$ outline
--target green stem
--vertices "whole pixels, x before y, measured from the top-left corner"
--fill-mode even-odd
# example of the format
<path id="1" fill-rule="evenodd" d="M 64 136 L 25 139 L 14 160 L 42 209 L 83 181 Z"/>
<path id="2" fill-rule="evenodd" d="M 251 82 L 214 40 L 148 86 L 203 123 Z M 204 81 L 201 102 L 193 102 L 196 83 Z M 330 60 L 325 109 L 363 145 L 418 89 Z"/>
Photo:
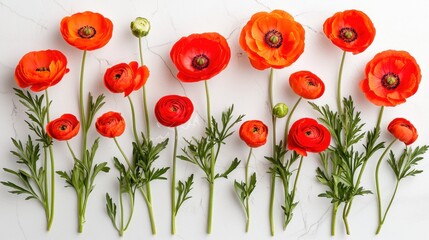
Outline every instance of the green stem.
<path id="1" fill-rule="evenodd" d="M 246 164 L 245 169 L 245 185 L 248 189 L 249 185 L 249 166 L 250 160 L 252 153 L 253 148 L 250 148 Z M 250 231 L 249 230 L 250 220 L 250 215 L 249 198 L 250 197 L 249 194 L 246 198 L 245 208 L 246 214 L 246 232 Z"/>
<path id="2" fill-rule="evenodd" d="M 301 156 L 299 164 L 296 175 L 295 177 L 293 186 L 291 194 L 291 198 L 290 203 L 293 204 L 294 204 L 294 196 L 295 198 L 297 184 L 299 177 L 303 162 L 303 156 Z M 287 219 L 284 224 L 284 230 L 286 229 L 287 225 L 290 221 L 292 216 L 292 212 L 289 212 L 288 216 L 286 216 L 286 220 Z M 288 191 L 286 188 L 285 191 Z M 287 201 L 286 198 L 285 201 Z"/>
<path id="3" fill-rule="evenodd" d="M 376 233 L 377 234 L 378 234 L 384 221 L 384 219 L 382 216 L 382 207 L 381 190 L 379 184 L 379 169 L 381 165 L 381 163 L 387 153 L 391 147 L 396 141 L 397 139 L 395 138 L 388 146 L 382 154 L 379 159 L 377 163 L 375 172 L 376 190 L 377 195 L 378 215 L 378 227 Z M 396 192 L 396 187 L 395 190 Z M 387 215 L 387 210 L 386 213 Z"/>
<path id="4" fill-rule="evenodd" d="M 133 132 L 135 140 L 137 145 L 139 146 L 141 145 L 139 139 L 137 132 L 136 126 L 136 122 L 135 111 L 134 105 L 131 98 L 130 97 L 129 95 L 128 98 L 130 105 L 132 116 L 133 128 Z"/>
<path id="5" fill-rule="evenodd" d="M 287 146 L 287 142 L 288 136 L 289 127 L 291 119 L 291 118 L 294 112 L 302 99 L 302 97 L 300 97 L 295 104 L 292 109 L 288 116 L 286 123 L 284 135 L 284 139 L 285 147 Z"/>
<path id="6" fill-rule="evenodd" d="M 338 207 L 339 206 L 338 202 L 335 202 L 333 205 L 332 217 L 331 222 L 331 236 L 335 236 L 336 222 L 336 218 Z"/>
<path id="7" fill-rule="evenodd" d="M 342 75 L 344 63 L 345 61 L 346 51 L 344 51 L 342 55 L 342 57 L 340 65 L 338 78 L 337 87 L 337 105 L 338 111 L 340 118 L 342 115 L 342 107 L 341 100 L 342 102 L 341 91 L 341 87 Z"/>
<path id="8" fill-rule="evenodd" d="M 207 233 L 210 234 L 212 230 L 213 207 L 214 193 L 215 170 L 215 163 L 214 146 L 211 147 L 210 162 L 210 178 L 208 182 L 209 182 L 209 204 L 208 209 L 207 228 Z M 205 86 L 206 97 L 207 107 L 207 125 L 210 130 L 211 128 L 211 115 L 210 98 L 208 84 L 207 79 L 205 82 L 204 80 Z"/>
<path id="9" fill-rule="evenodd" d="M 129 160 L 124 152 L 120 146 L 118 142 L 116 137 L 113 138 L 116 145 L 123 157 L 127 164 L 131 170 L 134 170 L 134 168 L 131 164 Z"/>
<path id="10" fill-rule="evenodd" d="M 124 228 L 124 232 L 127 229 L 131 221 L 133 215 L 134 209 L 134 202 L 135 194 L 135 190 L 132 191 L 134 192 L 128 193 L 130 198 L 130 215 L 126 224 Z"/>
<path id="11" fill-rule="evenodd" d="M 389 211 L 394 199 L 396 195 L 399 184 L 399 180 L 397 180 L 396 183 L 394 191 L 392 196 L 390 200 L 387 208 L 384 214 L 381 222 L 380 222 L 378 227 L 377 230 L 376 234 L 378 234 L 379 233 L 384 222 L 387 216 L 388 212 Z"/>
<path id="12" fill-rule="evenodd" d="M 148 113 L 146 88 L 145 85 L 142 88 L 143 105 L 144 109 L 145 120 L 146 124 L 147 138 L 149 141 L 150 137 L 150 130 L 149 115 Z M 140 63 L 142 67 L 144 64 L 143 58 L 143 54 L 141 38 L 140 36 L 138 39 L 139 47 L 139 49 Z"/>
<path id="13" fill-rule="evenodd" d="M 152 204 L 151 191 L 150 182 L 148 182 L 145 184 L 146 188 L 146 194 L 147 192 L 146 201 L 147 207 L 148 209 L 151 226 L 152 234 L 155 235 L 156 235 L 156 227 L 154 217 Z"/>
<path id="14" fill-rule="evenodd" d="M 347 236 L 348 235 L 350 235 L 350 231 L 347 217 L 347 214 L 349 207 L 350 209 L 349 204 L 352 202 L 346 202 L 344 206 L 343 213 L 343 220 L 345 227 Z"/>
<path id="15" fill-rule="evenodd" d="M 48 223 L 47 228 L 48 232 L 49 231 L 52 225 L 54 216 L 55 194 L 55 164 L 53 151 L 52 144 L 48 146 L 50 159 L 50 165 L 51 189 L 50 210 Z M 47 122 L 50 122 L 50 116 L 49 105 L 50 107 L 48 91 L 46 88 L 45 93 L 46 99 L 47 117 Z M 47 173 L 47 167 L 45 164 L 45 170 Z M 47 183 L 47 176 L 45 180 Z"/>
<path id="16" fill-rule="evenodd" d="M 270 69 L 269 78 L 269 85 L 268 89 L 269 93 L 269 97 L 270 109 L 272 117 L 273 133 L 272 132 L 273 146 L 273 154 L 275 153 L 276 145 L 277 142 L 276 137 L 276 118 L 273 113 L 274 102 L 273 98 L 274 70 L 273 68 Z M 273 215 L 274 211 L 274 204 L 276 179 L 276 175 L 274 171 L 271 174 L 271 184 L 270 191 L 269 210 L 269 214 L 270 230 L 271 236 L 274 236 L 275 232 L 274 231 L 274 224 L 275 224 Z"/>
<path id="17" fill-rule="evenodd" d="M 176 157 L 177 153 L 178 137 L 178 132 L 177 127 L 174 128 L 175 132 L 174 144 L 173 155 L 172 171 L 171 188 L 171 234 L 175 235 L 176 231 L 176 225 L 175 221 L 176 213 Z"/>
<path id="18" fill-rule="evenodd" d="M 122 236 L 123 236 L 124 228 L 124 213 L 123 200 L 122 193 L 120 190 L 119 194 L 120 204 L 120 212 L 121 210 L 120 216 L 121 220 L 120 221 L 120 226 L 119 235 Z"/>

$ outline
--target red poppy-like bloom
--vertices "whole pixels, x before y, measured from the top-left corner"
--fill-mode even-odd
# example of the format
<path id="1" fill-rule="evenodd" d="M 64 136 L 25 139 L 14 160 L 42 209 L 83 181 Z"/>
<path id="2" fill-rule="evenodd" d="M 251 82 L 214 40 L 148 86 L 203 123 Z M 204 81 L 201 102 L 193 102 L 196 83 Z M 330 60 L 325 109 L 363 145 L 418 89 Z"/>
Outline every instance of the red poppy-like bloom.
<path id="1" fill-rule="evenodd" d="M 187 122 L 193 114 L 194 107 L 191 101 L 188 97 L 176 95 L 167 95 L 158 100 L 155 106 L 155 117 L 157 118 L 158 122 L 165 126 L 170 127 L 176 127 Z"/>
<path id="2" fill-rule="evenodd" d="M 419 66 L 414 58 L 409 53 L 405 51 L 388 50 L 377 54 L 374 57 L 371 61 L 367 63 L 365 70 L 365 79 L 360 84 L 361 89 L 369 101 L 378 106 L 394 106 L 406 102 L 406 98 L 407 98 L 415 94 L 418 89 L 421 78 L 421 71 Z"/>
<path id="3" fill-rule="evenodd" d="M 104 46 L 108 43 L 112 36 L 113 28 L 113 24 L 109 19 L 98 13 L 87 11 L 86 12 L 78 13 L 63 18 L 60 24 L 60 30 L 63 37 L 66 42 L 75 47 L 82 50 L 93 50 L 98 49 Z"/>
<path id="4" fill-rule="evenodd" d="M 70 114 L 63 114 L 61 117 L 51 121 L 46 125 L 46 131 L 47 133 L 50 137 L 60 141 L 67 140 L 71 139 L 72 138 L 78 134 L 80 126 L 80 122 L 78 120 L 74 115 Z"/>
<path id="5" fill-rule="evenodd" d="M 170 52 L 170 56 L 178 71 L 177 77 L 184 82 L 195 82 L 210 79 L 225 69 L 229 62 L 231 54 L 229 46 L 225 38 L 220 34 L 213 32 L 208 33 L 192 34 L 186 37 L 183 37 L 174 44 Z"/>
<path id="6" fill-rule="evenodd" d="M 30 52 L 24 55 L 19 62 L 15 70 L 15 80 L 19 87 L 23 88 L 30 87 L 31 90 L 36 92 L 44 90 L 51 86 L 57 84 L 69 70 L 67 67 L 67 60 L 64 54 L 57 50 L 45 50 L 41 51 L 36 51 Z"/>
<path id="7" fill-rule="evenodd" d="M 254 148 L 262 146 L 266 143 L 268 134 L 268 128 L 262 121 L 256 120 L 251 120 L 244 122 L 241 126 L 239 130 L 239 135 L 242 140 L 250 147 Z"/>
<path id="8" fill-rule="evenodd" d="M 403 118 L 396 118 L 390 122 L 388 126 L 388 130 L 393 136 L 407 145 L 409 145 L 413 143 L 417 140 L 418 136 L 417 130 L 416 129 L 412 123 L 407 120 Z"/>
<path id="9" fill-rule="evenodd" d="M 269 13 L 267 12 L 261 12 L 255 13 L 243 28 L 241 32 L 239 42 L 242 49 L 246 52 L 253 67 L 259 70 L 270 68 L 270 67 L 279 69 L 289 66 L 297 60 L 304 50 L 305 31 L 301 24 L 295 21 L 293 17 L 288 13 L 282 10 L 275 10 Z"/>
<path id="10" fill-rule="evenodd" d="M 354 54 L 357 54 L 362 52 L 370 46 L 373 41 L 375 37 L 376 31 L 374 26 L 370 18 L 366 14 L 361 11 L 357 10 L 347 10 L 343 12 L 338 12 L 324 22 L 323 29 L 325 34 L 333 43 L 344 51 L 351 52 Z"/>
<path id="11" fill-rule="evenodd" d="M 149 69 L 145 66 L 138 67 L 138 63 L 135 61 L 133 61 L 128 64 L 124 63 L 117 64 L 106 70 L 104 77 L 104 84 L 111 92 L 116 93 L 122 93 L 123 91 L 125 97 L 129 95 L 132 91 L 140 89 L 146 82 L 149 76 Z"/>
<path id="12" fill-rule="evenodd" d="M 314 119 L 310 118 L 302 118 L 294 123 L 291 127 L 288 135 L 288 139 L 287 146 L 289 150 L 293 150 L 297 153 L 303 156 L 307 156 L 307 152 L 311 152 L 316 153 L 321 152 L 325 150 L 329 147 L 331 136 L 327 128 L 319 123 Z"/>
<path id="13" fill-rule="evenodd" d="M 322 80 L 318 76 L 313 73 L 309 71 L 299 71 L 290 75 L 289 82 L 290 86 L 295 93 L 300 96 L 306 99 L 316 99 L 323 95 L 325 90 L 325 86 Z"/>
<path id="14" fill-rule="evenodd" d="M 95 124 L 96 128 L 97 131 L 103 136 L 111 138 L 121 136 L 125 129 L 125 122 L 123 118 L 120 113 L 111 111 L 106 113 L 105 113 L 97 119 Z"/>

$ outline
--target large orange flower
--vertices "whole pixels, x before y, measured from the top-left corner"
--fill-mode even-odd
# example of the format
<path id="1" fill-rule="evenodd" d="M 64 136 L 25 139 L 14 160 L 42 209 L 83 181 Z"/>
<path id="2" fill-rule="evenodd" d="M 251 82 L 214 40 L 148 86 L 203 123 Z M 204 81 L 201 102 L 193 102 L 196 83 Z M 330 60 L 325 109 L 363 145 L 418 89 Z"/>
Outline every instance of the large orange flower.
<path id="1" fill-rule="evenodd" d="M 210 79 L 222 71 L 228 65 L 231 56 L 230 49 L 226 40 L 222 35 L 214 32 L 209 33 L 193 34 L 186 37 L 183 37 L 174 44 L 171 50 L 170 55 L 173 62 L 179 71 L 177 77 L 184 82 L 195 82 Z"/>
<path id="2" fill-rule="evenodd" d="M 371 61 L 367 63 L 365 70 L 365 79 L 360 83 L 360 87 L 369 101 L 379 106 L 395 106 L 405 102 L 407 98 L 415 94 L 418 89 L 421 78 L 421 73 L 420 68 L 416 61 L 409 53 L 405 51 L 388 50 L 377 54 L 374 57 Z"/>
<path id="3" fill-rule="evenodd" d="M 361 11 L 357 10 L 347 10 L 343 12 L 338 12 L 324 22 L 323 29 L 326 36 L 337 46 L 343 50 L 349 52 L 356 54 L 363 52 L 373 42 L 375 35 L 376 31 L 374 26 L 370 18 L 366 14 Z"/>
<path id="4" fill-rule="evenodd" d="M 259 12 L 253 15 L 251 18 L 243 28 L 241 32 L 239 41 L 242 48 L 246 52 L 251 63 L 254 68 L 261 70 L 272 67 L 277 69 L 286 67 L 295 62 L 304 51 L 304 46 L 305 32 L 303 28 L 291 15 L 284 11 L 280 10 L 275 10 L 269 13 L 265 12 Z"/>
<path id="5" fill-rule="evenodd" d="M 98 13 L 88 11 L 81 13 L 77 13 L 63 18 L 60 25 L 60 30 L 63 37 L 69 44 L 79 49 L 84 50 L 93 50 L 98 49 L 106 45 L 112 37 L 113 25 L 109 19 Z"/>
<path id="6" fill-rule="evenodd" d="M 36 92 L 44 90 L 51 86 L 57 84 L 69 70 L 66 66 L 67 66 L 67 60 L 63 53 L 57 50 L 45 50 L 41 51 L 36 51 L 30 52 L 24 55 L 19 62 L 15 70 L 15 79 L 17 83 L 21 88 L 25 88 L 31 86 L 31 90 Z"/>

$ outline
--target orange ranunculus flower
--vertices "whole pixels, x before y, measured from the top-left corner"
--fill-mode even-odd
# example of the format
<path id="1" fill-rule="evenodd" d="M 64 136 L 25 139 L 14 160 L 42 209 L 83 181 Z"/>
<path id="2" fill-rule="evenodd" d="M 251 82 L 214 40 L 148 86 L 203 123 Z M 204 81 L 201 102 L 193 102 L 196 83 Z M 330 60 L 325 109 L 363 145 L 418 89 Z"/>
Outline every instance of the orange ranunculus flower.
<path id="1" fill-rule="evenodd" d="M 44 50 L 42 51 L 36 51 L 30 52 L 24 55 L 19 62 L 15 70 L 15 80 L 19 86 L 19 87 L 24 88 L 31 86 L 30 89 L 36 92 L 44 90 L 51 86 L 57 84 L 69 70 L 67 67 L 67 60 L 63 53 L 57 50 Z"/>
<path id="2" fill-rule="evenodd" d="M 289 81 L 290 86 L 295 93 L 300 96 L 306 99 L 316 99 L 323 95 L 325 88 L 325 86 L 323 82 L 318 76 L 313 73 L 309 71 L 300 71 L 290 74 Z"/>
<path id="3" fill-rule="evenodd" d="M 225 38 L 221 35 L 214 32 L 209 33 L 193 34 L 186 37 L 183 37 L 174 44 L 170 52 L 170 56 L 178 71 L 177 77 L 184 82 L 195 82 L 210 79 L 225 69 L 229 62 L 231 54 L 229 46 Z"/>
<path id="4" fill-rule="evenodd" d="M 123 118 L 120 113 L 111 111 L 106 113 L 105 113 L 97 119 L 95 124 L 96 128 L 97 131 L 103 136 L 111 138 L 121 136 L 125 129 L 125 122 Z"/>
<path id="5" fill-rule="evenodd" d="M 78 134 L 80 126 L 80 123 L 74 115 L 70 114 L 63 114 L 61 117 L 51 121 L 46 125 L 46 131 L 49 136 L 54 139 L 62 141 L 64 140 L 68 140 L 72 138 Z"/>
<path id="6" fill-rule="evenodd" d="M 262 146 L 266 143 L 267 139 L 268 132 L 268 128 L 262 121 L 256 120 L 250 120 L 245 122 L 241 125 L 241 126 L 239 130 L 239 135 L 242 140 L 250 147 L 254 148 Z"/>
<path id="7" fill-rule="evenodd" d="M 329 147 L 331 136 L 327 128 L 319 123 L 314 119 L 310 118 L 303 118 L 298 120 L 292 125 L 290 130 L 288 136 L 287 146 L 289 150 L 294 150 L 298 154 L 303 156 L 307 156 L 307 152 L 319 153 L 325 150 Z"/>
<path id="8" fill-rule="evenodd" d="M 82 50 L 93 50 L 98 49 L 106 45 L 112 37 L 113 25 L 109 19 L 98 13 L 87 11 L 86 12 L 78 13 L 63 18 L 60 24 L 60 30 L 63 37 L 66 42 L 75 47 Z"/>
<path id="9" fill-rule="evenodd" d="M 363 52 L 374 40 L 376 31 L 374 26 L 370 18 L 366 14 L 361 11 L 357 10 L 347 10 L 343 12 L 338 12 L 324 22 L 323 29 L 325 34 L 332 42 L 334 44 L 343 50 L 349 52 L 356 54 Z"/>
<path id="10" fill-rule="evenodd" d="M 360 83 L 360 87 L 369 101 L 378 106 L 395 106 L 405 102 L 407 98 L 415 94 L 418 89 L 421 78 L 421 73 L 420 68 L 416 61 L 409 53 L 405 51 L 388 50 L 377 54 L 374 57 L 371 61 L 367 63 L 365 70 L 365 79 Z"/>
<path id="11" fill-rule="evenodd" d="M 192 101 L 188 97 L 176 95 L 166 95 L 158 100 L 155 106 L 154 110 L 155 116 L 159 123 L 165 126 L 170 127 L 176 127 L 187 122 L 192 115 L 194 108 Z"/>
<path id="12" fill-rule="evenodd" d="M 417 130 L 416 129 L 412 123 L 407 120 L 403 118 L 396 118 L 390 122 L 388 126 L 388 130 L 394 137 L 403 142 L 407 145 L 409 145 L 415 142 L 418 136 Z"/>
<path id="13" fill-rule="evenodd" d="M 304 50 L 304 45 L 305 33 L 304 29 L 300 23 L 296 22 L 292 16 L 286 12 L 281 10 L 275 10 L 269 13 L 267 12 L 261 12 L 255 13 L 243 28 L 241 32 L 239 42 L 241 47 L 247 54 L 251 64 L 255 68 L 261 70 L 272 67 L 277 69 L 289 66 L 297 60 Z"/>
<path id="14" fill-rule="evenodd" d="M 111 92 L 116 93 L 122 93 L 123 91 L 125 97 L 129 95 L 132 91 L 140 89 L 146 82 L 149 76 L 149 69 L 145 66 L 138 67 L 138 63 L 135 61 L 133 61 L 128 64 L 124 63 L 117 64 L 106 70 L 104 77 L 104 84 Z"/>

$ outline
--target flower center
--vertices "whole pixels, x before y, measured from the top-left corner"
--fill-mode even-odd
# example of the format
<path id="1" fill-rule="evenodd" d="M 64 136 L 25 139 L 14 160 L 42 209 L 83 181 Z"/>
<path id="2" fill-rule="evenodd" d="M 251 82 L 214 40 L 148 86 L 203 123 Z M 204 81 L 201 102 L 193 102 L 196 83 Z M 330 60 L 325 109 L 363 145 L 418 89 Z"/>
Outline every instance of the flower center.
<path id="1" fill-rule="evenodd" d="M 114 79 L 117 80 L 121 78 L 121 74 L 117 73 L 119 74 L 115 74 Z"/>
<path id="2" fill-rule="evenodd" d="M 36 68 L 36 71 L 39 72 L 49 72 L 50 71 L 49 67 L 39 67 L 41 68 Z"/>
<path id="3" fill-rule="evenodd" d="M 282 44 L 283 40 L 282 33 L 274 29 L 267 32 L 264 37 L 265 43 L 266 43 L 272 48 L 279 48 Z"/>
<path id="4" fill-rule="evenodd" d="M 391 72 L 384 75 L 381 80 L 382 86 L 389 90 L 395 89 L 395 88 L 399 86 L 400 82 L 400 79 L 398 75 L 394 73 Z"/>
<path id="5" fill-rule="evenodd" d="M 96 32 L 96 29 L 94 27 L 90 26 L 85 26 L 81 27 L 78 31 L 78 35 L 83 38 L 89 39 L 95 36 Z"/>
<path id="6" fill-rule="evenodd" d="M 317 85 L 315 81 L 310 77 L 306 77 L 308 87 L 309 86 L 316 86 Z"/>
<path id="7" fill-rule="evenodd" d="M 342 28 L 339 33 L 339 37 L 344 41 L 348 43 L 355 41 L 357 39 L 358 35 L 354 29 L 353 28 L 345 27 L 346 28 Z"/>
<path id="8" fill-rule="evenodd" d="M 63 131 L 67 130 L 68 126 L 64 124 L 60 126 L 60 130 Z"/>
<path id="9" fill-rule="evenodd" d="M 254 126 L 252 130 L 253 133 L 259 133 L 259 127 L 255 126 Z"/>
<path id="10" fill-rule="evenodd" d="M 208 67 L 210 61 L 208 57 L 204 54 L 200 54 L 196 56 L 192 59 L 192 66 L 197 69 L 200 70 L 201 70 Z"/>

